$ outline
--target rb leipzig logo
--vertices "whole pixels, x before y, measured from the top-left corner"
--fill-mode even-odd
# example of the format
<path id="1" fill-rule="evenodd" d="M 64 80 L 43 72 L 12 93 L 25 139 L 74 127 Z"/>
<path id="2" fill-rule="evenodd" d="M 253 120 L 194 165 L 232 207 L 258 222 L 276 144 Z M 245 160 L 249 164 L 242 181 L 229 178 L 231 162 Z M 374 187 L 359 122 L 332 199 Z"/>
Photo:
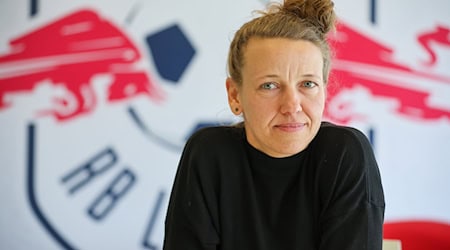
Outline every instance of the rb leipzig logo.
<path id="1" fill-rule="evenodd" d="M 80 119 L 93 116 L 101 102 L 126 105 L 139 97 L 155 103 L 166 101 L 166 94 L 141 64 L 142 53 L 126 33 L 112 22 L 90 9 L 81 9 L 11 40 L 9 53 L 0 55 L 0 113 L 10 111 L 24 99 L 39 98 L 39 102 L 29 108 L 32 119 L 45 117 L 54 119 L 56 126 L 47 135 L 48 129 L 41 129 L 33 122 L 27 127 L 26 189 L 30 206 L 38 221 L 59 245 L 66 249 L 98 249 L 112 247 L 127 248 L 156 249 L 160 247 L 157 239 L 161 230 L 164 207 L 168 192 L 161 182 L 170 183 L 172 171 L 166 170 L 167 174 L 159 177 L 151 173 L 139 162 L 133 160 L 141 158 L 135 150 L 123 149 L 122 142 L 97 143 L 94 135 L 88 135 L 89 144 L 99 144 L 96 148 L 83 152 L 80 159 L 59 161 L 49 153 L 54 149 L 67 157 L 73 152 L 77 141 L 58 145 L 50 142 L 59 129 L 66 131 L 65 126 Z M 151 51 L 156 69 L 161 78 L 177 83 L 195 55 L 195 50 L 177 24 L 144 37 L 145 41 Z M 148 140 L 166 149 L 168 145 L 171 152 L 162 152 L 157 156 L 163 160 L 178 155 L 181 144 L 173 144 L 164 140 L 164 136 L 151 134 L 135 108 L 128 106 L 125 116 L 128 120 L 122 128 L 131 138 L 136 138 L 132 148 L 140 145 L 150 151 L 155 150 L 155 145 L 148 145 Z M 95 84 L 103 77 L 105 91 L 103 100 L 100 96 Z M 147 195 L 143 197 L 135 196 L 144 190 Z M 82 152 L 85 146 L 79 145 L 77 151 Z M 153 155 L 147 163 L 154 164 L 154 159 Z M 129 218 L 125 221 L 118 221 L 114 218 Z M 63 132 L 62 140 L 68 136 Z M 176 167 L 176 162 L 172 162 L 172 168 Z M 125 159 L 134 154 L 129 161 Z M 106 126 L 114 127 L 111 123 Z"/>

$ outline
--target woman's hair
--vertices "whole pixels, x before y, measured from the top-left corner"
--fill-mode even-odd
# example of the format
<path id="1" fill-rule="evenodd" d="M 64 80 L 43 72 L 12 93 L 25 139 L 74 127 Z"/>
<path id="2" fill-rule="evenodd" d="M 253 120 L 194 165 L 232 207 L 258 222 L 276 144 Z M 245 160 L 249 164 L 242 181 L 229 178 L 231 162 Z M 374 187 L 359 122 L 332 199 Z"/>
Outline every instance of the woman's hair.
<path id="1" fill-rule="evenodd" d="M 260 16 L 244 24 L 236 33 L 230 45 L 228 60 L 228 71 L 231 78 L 240 85 L 242 84 L 242 76 L 241 71 L 244 64 L 244 51 L 249 39 L 253 37 L 262 38 L 283 38 L 308 41 L 314 44 L 321 50 L 323 58 L 323 79 L 326 84 L 328 81 L 328 76 L 330 71 L 331 57 L 330 49 L 326 39 L 327 33 L 335 27 L 335 23 L 336 17 L 333 9 L 334 5 L 331 0 L 285 0 L 283 4 L 279 3 L 273 3 L 267 7 L 267 11 L 259 11 Z"/>

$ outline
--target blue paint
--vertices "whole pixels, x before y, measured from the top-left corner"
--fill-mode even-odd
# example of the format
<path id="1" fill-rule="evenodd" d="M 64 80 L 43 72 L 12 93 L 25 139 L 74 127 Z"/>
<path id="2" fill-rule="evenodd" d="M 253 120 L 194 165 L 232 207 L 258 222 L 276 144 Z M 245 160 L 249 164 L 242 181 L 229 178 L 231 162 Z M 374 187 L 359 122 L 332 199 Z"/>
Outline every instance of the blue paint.
<path id="1" fill-rule="evenodd" d="M 157 71 L 162 78 L 170 81 L 175 84 L 178 84 L 181 77 L 192 60 L 196 52 L 188 38 L 178 25 L 175 24 L 156 33 L 150 35 L 146 37 L 146 42 L 151 52 Z"/>
<path id="2" fill-rule="evenodd" d="M 368 137 L 370 144 L 371 142 L 372 147 L 376 146 L 375 145 L 375 130 L 374 128 L 370 128 L 368 132 Z"/>
<path id="3" fill-rule="evenodd" d="M 154 208 L 151 215 L 149 223 L 145 231 L 144 235 L 144 239 L 142 243 L 145 248 L 152 250 L 154 250 L 158 249 L 158 246 L 150 241 L 150 236 L 151 236 L 157 220 L 159 212 L 162 210 L 163 206 L 163 202 L 166 192 L 162 190 L 161 190 L 158 195 L 155 204 Z"/>
<path id="4" fill-rule="evenodd" d="M 370 20 L 372 24 L 376 24 L 377 22 L 377 0 L 370 0 Z"/>
<path id="5" fill-rule="evenodd" d="M 30 17 L 34 17 L 38 12 L 38 8 L 39 4 L 38 5 L 38 0 L 30 0 Z"/>

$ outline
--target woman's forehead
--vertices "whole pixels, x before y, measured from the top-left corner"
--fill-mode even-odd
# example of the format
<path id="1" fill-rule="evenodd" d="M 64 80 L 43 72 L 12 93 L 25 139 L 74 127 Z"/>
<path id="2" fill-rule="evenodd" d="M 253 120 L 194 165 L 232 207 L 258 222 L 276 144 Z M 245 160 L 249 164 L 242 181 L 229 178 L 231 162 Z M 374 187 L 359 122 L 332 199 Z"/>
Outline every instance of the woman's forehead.
<path id="1" fill-rule="evenodd" d="M 316 74 L 321 73 L 323 66 L 323 59 L 320 50 L 313 44 L 307 41 L 301 40 L 295 40 L 279 38 L 263 38 L 259 39 L 255 39 L 249 42 L 244 53 L 244 58 L 243 71 L 247 71 L 249 73 L 256 73 L 253 71 L 261 71 L 266 72 L 263 74 L 278 74 L 290 68 L 303 71 L 309 71 L 309 74 Z"/>

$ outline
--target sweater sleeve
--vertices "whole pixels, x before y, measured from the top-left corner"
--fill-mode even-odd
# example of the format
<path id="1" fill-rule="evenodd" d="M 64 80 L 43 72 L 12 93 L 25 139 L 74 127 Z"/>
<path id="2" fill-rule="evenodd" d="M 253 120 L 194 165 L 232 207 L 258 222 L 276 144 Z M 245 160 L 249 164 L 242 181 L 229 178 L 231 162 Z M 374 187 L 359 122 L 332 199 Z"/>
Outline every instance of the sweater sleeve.
<path id="1" fill-rule="evenodd" d="M 205 159 L 206 152 L 202 152 L 202 147 L 198 146 L 199 141 L 191 138 L 186 145 L 181 157 L 173 185 L 165 222 L 165 233 L 163 247 L 164 250 L 215 250 L 219 242 L 218 234 L 212 218 L 213 210 L 217 209 L 208 204 L 214 204 L 214 189 L 211 185 L 212 181 L 211 178 L 205 177 L 209 173 L 202 171 L 206 164 L 212 164 Z"/>
<path id="2" fill-rule="evenodd" d="M 330 138 L 334 140 L 332 152 L 338 152 L 330 158 L 335 161 L 322 170 L 321 196 L 323 205 L 320 220 L 320 250 L 338 249 L 355 250 L 382 250 L 382 230 L 384 218 L 384 195 L 379 170 L 370 144 L 365 136 L 357 130 L 344 128 L 335 135 Z"/>

